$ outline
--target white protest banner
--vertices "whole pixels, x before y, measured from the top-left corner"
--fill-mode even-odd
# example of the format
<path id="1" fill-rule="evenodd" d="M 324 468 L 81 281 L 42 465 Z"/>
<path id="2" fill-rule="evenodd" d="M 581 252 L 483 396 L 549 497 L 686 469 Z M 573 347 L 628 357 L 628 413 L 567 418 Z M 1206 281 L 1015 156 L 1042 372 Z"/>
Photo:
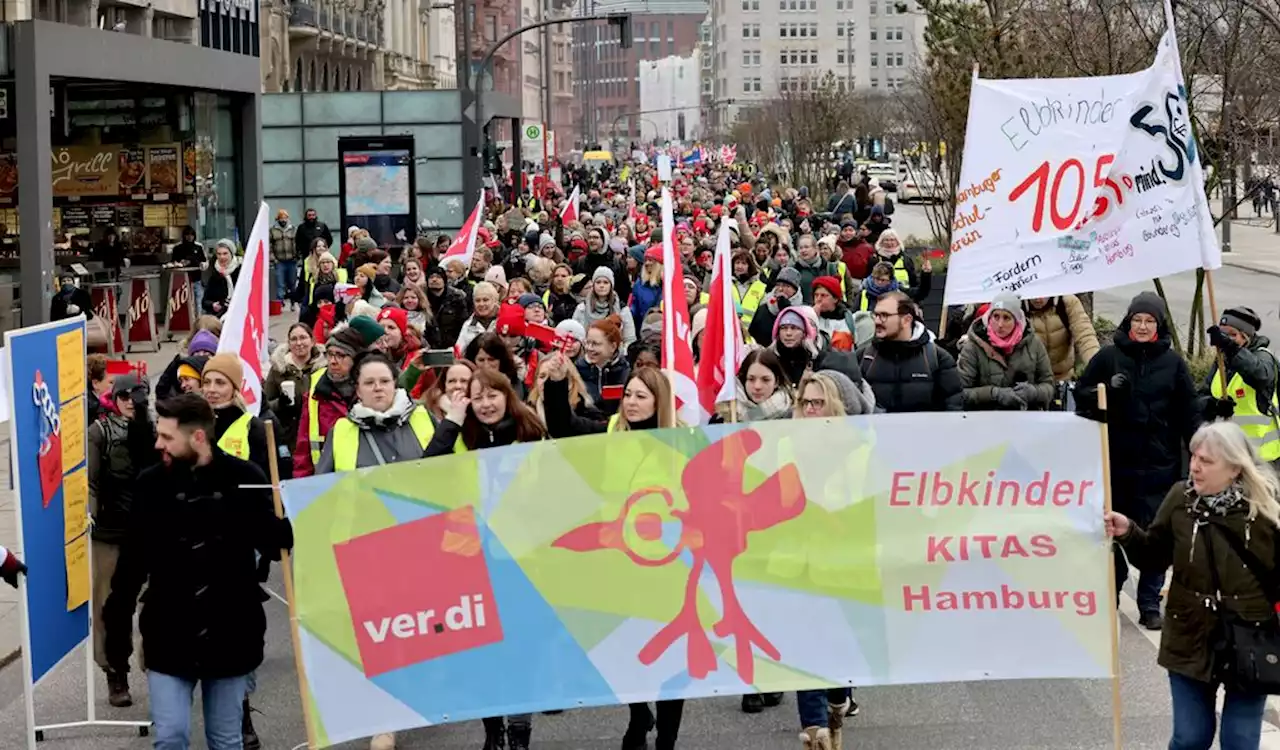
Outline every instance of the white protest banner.
<path id="1" fill-rule="evenodd" d="M 1202 158 L 1193 136 L 1172 26 L 1160 42 L 1153 67 L 1134 74 L 1085 78 L 1005 80 L 973 80 L 964 157 L 958 189 L 945 297 L 946 304 L 983 303 L 1003 288 L 1026 298 L 1104 289 L 1202 267 L 1210 269 L 1221 267 L 1221 255 L 1203 187 Z"/>

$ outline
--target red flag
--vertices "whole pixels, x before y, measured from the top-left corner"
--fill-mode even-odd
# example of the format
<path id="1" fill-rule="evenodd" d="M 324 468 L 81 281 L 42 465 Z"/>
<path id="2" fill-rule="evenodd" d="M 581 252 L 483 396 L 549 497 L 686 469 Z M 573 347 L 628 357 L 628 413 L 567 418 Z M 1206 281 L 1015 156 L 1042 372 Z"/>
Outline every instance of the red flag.
<path id="1" fill-rule="evenodd" d="M 683 267 L 675 251 L 673 207 L 670 191 L 664 187 L 662 192 L 663 252 L 663 343 L 661 364 L 671 383 L 676 399 L 676 406 L 680 420 L 687 425 L 697 425 L 707 422 L 710 415 L 703 410 L 699 401 L 691 343 L 691 326 L 684 286 Z"/>
<path id="2" fill-rule="evenodd" d="M 262 382 L 265 374 L 264 365 L 268 360 L 268 281 L 269 263 L 267 249 L 269 221 L 267 203 L 261 203 L 258 214 L 246 244 L 239 277 L 223 320 L 222 334 L 218 346 L 218 354 L 226 352 L 237 354 L 241 358 L 244 371 L 244 380 L 241 389 L 248 411 L 256 416 L 260 413 L 262 398 Z"/>
<path id="3" fill-rule="evenodd" d="M 744 343 L 732 291 L 732 264 L 729 220 L 721 223 L 710 285 L 707 322 L 701 347 L 701 359 L 698 365 L 697 382 L 700 402 L 704 412 L 714 413 L 716 403 L 736 400 L 738 383 L 736 373 L 744 353 Z"/>
<path id="4" fill-rule="evenodd" d="M 484 192 L 482 189 L 478 201 L 470 215 L 440 260 L 442 266 L 453 260 L 459 260 L 469 269 L 475 245 L 478 230 L 482 223 L 484 200 Z"/>
<path id="5" fill-rule="evenodd" d="M 562 225 L 566 225 L 579 219 L 579 211 L 580 191 L 578 186 L 575 186 L 560 213 L 559 217 Z"/>
<path id="6" fill-rule="evenodd" d="M 633 181 L 628 183 L 630 188 L 629 209 L 628 219 L 634 227 L 635 222 L 641 215 L 637 204 L 636 189 Z"/>

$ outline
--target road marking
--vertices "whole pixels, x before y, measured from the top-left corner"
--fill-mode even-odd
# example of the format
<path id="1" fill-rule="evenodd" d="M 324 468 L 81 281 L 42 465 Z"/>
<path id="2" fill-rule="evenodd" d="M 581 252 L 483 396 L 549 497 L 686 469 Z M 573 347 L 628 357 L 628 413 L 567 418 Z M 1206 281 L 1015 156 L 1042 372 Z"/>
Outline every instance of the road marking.
<path id="1" fill-rule="evenodd" d="M 283 597 L 270 588 L 264 585 L 263 588 L 271 597 L 283 604 L 287 607 L 289 602 Z"/>
<path id="2" fill-rule="evenodd" d="M 1150 631 L 1139 624 L 1140 617 L 1135 599 L 1126 591 L 1122 590 L 1119 599 L 1119 612 L 1133 624 L 1136 630 L 1158 650 L 1160 645 L 1160 631 Z M 1264 717 L 1259 750 L 1280 750 L 1280 727 L 1268 720 Z M 1280 697 L 1270 696 L 1267 701 L 1267 713 L 1280 714 Z M 1220 716 L 1223 698 L 1223 690 L 1217 693 L 1217 709 Z M 1129 581 L 1136 581 L 1140 571 L 1131 567 Z"/>

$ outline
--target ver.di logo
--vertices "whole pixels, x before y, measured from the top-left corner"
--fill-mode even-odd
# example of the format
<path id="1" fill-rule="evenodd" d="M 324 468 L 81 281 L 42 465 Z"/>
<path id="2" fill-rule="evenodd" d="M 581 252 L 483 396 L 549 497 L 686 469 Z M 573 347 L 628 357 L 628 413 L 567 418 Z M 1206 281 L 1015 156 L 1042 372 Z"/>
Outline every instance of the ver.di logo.
<path id="1" fill-rule="evenodd" d="M 1185 89 L 1180 85 L 1176 92 L 1167 91 L 1161 103 L 1143 103 L 1130 118 L 1131 126 L 1144 132 L 1154 138 L 1163 140 L 1169 153 L 1167 159 L 1163 157 L 1158 162 L 1161 173 L 1171 181 L 1180 182 L 1184 179 L 1188 167 L 1196 162 L 1197 152 L 1189 116 Z"/>

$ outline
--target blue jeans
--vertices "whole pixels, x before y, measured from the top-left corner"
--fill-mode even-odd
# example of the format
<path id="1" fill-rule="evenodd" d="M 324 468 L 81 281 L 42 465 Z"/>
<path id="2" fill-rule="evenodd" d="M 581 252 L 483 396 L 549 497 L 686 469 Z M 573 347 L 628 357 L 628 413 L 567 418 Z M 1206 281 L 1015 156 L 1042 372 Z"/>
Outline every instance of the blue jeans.
<path id="1" fill-rule="evenodd" d="M 192 282 L 192 289 L 194 305 L 194 315 L 198 317 L 203 314 L 202 309 L 202 304 L 204 293 L 204 285 L 202 280 L 197 279 Z"/>
<path id="2" fill-rule="evenodd" d="M 816 726 L 821 727 L 828 727 L 829 705 L 841 705 L 851 694 L 851 688 L 832 688 L 830 689 L 805 690 L 797 691 L 797 704 L 801 728 Z"/>
<path id="3" fill-rule="evenodd" d="M 1216 726 L 1215 701 L 1218 685 L 1214 683 L 1204 683 L 1176 673 L 1169 672 L 1173 714 L 1173 733 L 1168 750 L 1209 750 L 1214 740 Z M 1223 704 L 1219 742 L 1221 750 L 1259 750 L 1266 695 L 1243 694 L 1227 690 Z"/>
<path id="4" fill-rule="evenodd" d="M 148 674 L 148 686 L 155 750 L 187 750 L 191 745 L 190 738 L 191 708 L 196 681 L 168 675 L 151 670 Z M 242 704 L 247 692 L 249 675 L 237 677 L 201 681 L 206 741 L 209 750 L 242 750 Z"/>
<path id="5" fill-rule="evenodd" d="M 276 299 L 283 301 L 292 298 L 297 279 L 297 261 L 275 261 L 276 289 Z"/>

